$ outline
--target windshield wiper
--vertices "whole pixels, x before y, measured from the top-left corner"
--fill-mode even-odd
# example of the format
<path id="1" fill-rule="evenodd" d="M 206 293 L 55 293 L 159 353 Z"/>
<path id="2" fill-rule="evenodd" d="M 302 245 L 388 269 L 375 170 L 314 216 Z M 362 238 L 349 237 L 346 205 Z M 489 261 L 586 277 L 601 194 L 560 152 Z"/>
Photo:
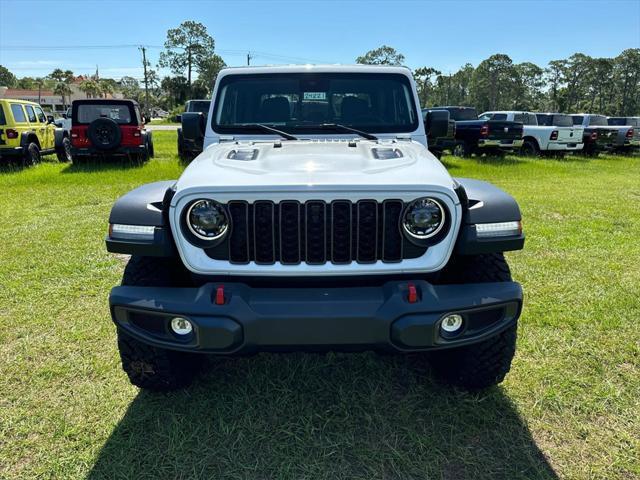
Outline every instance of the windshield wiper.
<path id="1" fill-rule="evenodd" d="M 350 127 L 340 124 L 333 124 L 329 123 L 327 124 L 314 125 L 310 128 L 317 128 L 335 130 L 339 130 L 353 133 L 357 134 L 366 139 L 371 140 L 377 140 L 379 138 L 367 132 Z"/>
<path id="2" fill-rule="evenodd" d="M 297 137 L 288 133 L 269 126 L 262 124 L 250 124 L 242 126 L 245 128 L 257 128 L 267 132 L 276 134 L 288 140 L 298 140 Z"/>

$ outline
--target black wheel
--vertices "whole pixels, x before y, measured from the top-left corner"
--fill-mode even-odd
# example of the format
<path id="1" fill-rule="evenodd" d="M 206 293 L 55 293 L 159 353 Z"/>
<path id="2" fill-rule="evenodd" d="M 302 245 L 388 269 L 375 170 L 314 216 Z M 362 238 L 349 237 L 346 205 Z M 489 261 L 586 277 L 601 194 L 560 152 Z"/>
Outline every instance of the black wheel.
<path id="1" fill-rule="evenodd" d="M 62 141 L 60 146 L 56 149 L 56 153 L 57 157 L 60 162 L 71 162 L 72 160 L 71 147 L 71 143 L 69 137 L 64 137 Z"/>
<path id="2" fill-rule="evenodd" d="M 118 330 L 118 345 L 123 369 L 127 374 L 132 384 L 144 389 L 159 391 L 166 391 L 178 389 L 189 385 L 201 366 L 203 358 L 201 355 L 163 349 L 148 345 L 134 338 L 122 330 Z M 176 262 L 160 258 L 132 256 L 126 266 L 121 285 L 166 287 L 171 286 L 185 286 L 188 281 L 188 276 L 182 267 Z"/>
<path id="3" fill-rule="evenodd" d="M 582 152 L 584 156 L 589 157 L 596 157 L 600 154 L 599 153 L 595 146 L 585 146 Z"/>
<path id="4" fill-rule="evenodd" d="M 521 155 L 535 157 L 540 155 L 540 151 L 538 146 L 536 142 L 532 140 L 525 140 L 521 149 Z"/>
<path id="5" fill-rule="evenodd" d="M 472 153 L 472 149 L 471 145 L 467 142 L 458 142 L 460 143 L 456 143 L 454 147 L 452 152 L 454 156 L 461 157 L 463 158 L 470 157 Z"/>
<path id="6" fill-rule="evenodd" d="M 180 128 L 178 131 L 177 147 L 179 159 L 184 162 L 188 160 L 186 153 L 184 149 L 184 143 L 183 138 L 182 131 Z"/>
<path id="7" fill-rule="evenodd" d="M 155 155 L 154 147 L 153 143 L 152 132 L 147 130 L 146 134 L 146 138 L 145 142 L 147 149 L 148 154 L 148 158 L 153 158 Z"/>
<path id="8" fill-rule="evenodd" d="M 25 151 L 24 158 L 24 164 L 27 166 L 31 166 L 40 163 L 41 159 L 41 154 L 40 149 L 36 143 L 32 142 L 28 144 L 28 145 Z"/>
<path id="9" fill-rule="evenodd" d="M 509 371 L 516 347 L 517 325 L 513 325 L 498 335 L 476 344 L 431 353 L 431 364 L 436 377 L 447 383 L 471 390 L 484 389 L 502 382 Z M 510 269 L 503 254 L 486 254 L 482 255 L 455 258 L 444 270 L 440 279 L 440 283 L 452 283 L 461 284 L 511 281 Z"/>
<path id="10" fill-rule="evenodd" d="M 116 148 L 120 145 L 122 137 L 122 133 L 118 124 L 110 118 L 101 117 L 92 121 L 89 125 L 87 131 L 87 135 L 94 147 L 101 150 L 111 150 Z"/>

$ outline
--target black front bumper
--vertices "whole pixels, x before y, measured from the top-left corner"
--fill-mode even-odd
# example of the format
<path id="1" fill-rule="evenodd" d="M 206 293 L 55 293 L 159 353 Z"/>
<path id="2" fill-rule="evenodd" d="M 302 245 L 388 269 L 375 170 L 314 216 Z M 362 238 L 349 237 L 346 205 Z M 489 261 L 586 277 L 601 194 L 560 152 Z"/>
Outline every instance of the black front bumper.
<path id="1" fill-rule="evenodd" d="M 395 281 L 376 287 L 324 288 L 255 288 L 239 283 L 224 284 L 224 304 L 216 305 L 215 298 L 219 284 L 209 283 L 199 288 L 171 288 L 120 286 L 112 289 L 110 299 L 112 317 L 117 326 L 139 340 L 158 347 L 186 351 L 226 354 L 286 350 L 360 350 L 373 349 L 403 351 L 420 351 L 454 347 L 477 342 L 494 335 L 514 324 L 519 316 L 522 306 L 522 289 L 518 283 L 510 282 L 455 285 L 434 285 L 422 280 L 412 281 Z M 460 313 L 465 321 L 460 332 L 455 337 L 441 333 L 440 323 L 445 314 Z M 170 321 L 177 316 L 188 318 L 193 325 L 192 333 L 181 338 L 170 330 Z M 413 304 L 408 299 L 409 284 L 414 284 L 419 299 Z"/>

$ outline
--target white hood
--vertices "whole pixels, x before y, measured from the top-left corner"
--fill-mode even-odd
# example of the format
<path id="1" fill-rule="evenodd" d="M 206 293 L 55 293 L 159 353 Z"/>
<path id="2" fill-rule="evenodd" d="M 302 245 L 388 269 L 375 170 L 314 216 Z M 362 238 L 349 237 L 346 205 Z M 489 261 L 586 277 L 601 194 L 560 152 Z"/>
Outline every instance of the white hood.
<path id="1" fill-rule="evenodd" d="M 194 193 L 198 191 L 229 191 L 255 191 L 311 189 L 321 191 L 341 189 L 408 190 L 434 189 L 451 191 L 454 183 L 443 165 L 421 144 L 407 140 L 392 141 L 346 140 L 310 140 L 225 143 L 211 145 L 188 166 L 177 183 L 178 194 Z M 386 159 L 376 158 L 374 148 L 383 154 L 395 149 L 399 151 L 402 156 Z M 232 159 L 234 150 L 254 158 L 243 160 Z"/>

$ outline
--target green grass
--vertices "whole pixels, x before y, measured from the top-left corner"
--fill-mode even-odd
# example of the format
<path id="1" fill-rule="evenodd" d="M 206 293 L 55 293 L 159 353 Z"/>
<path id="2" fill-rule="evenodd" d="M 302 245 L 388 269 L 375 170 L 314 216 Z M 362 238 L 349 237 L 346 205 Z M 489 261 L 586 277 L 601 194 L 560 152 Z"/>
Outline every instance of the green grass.
<path id="1" fill-rule="evenodd" d="M 0 169 L 0 479 L 56 478 L 125 479 L 205 478 L 258 479 L 463 479 L 640 479 L 640 298 L 640 158 L 604 157 L 594 160 L 476 160 L 444 159 L 453 175 L 489 179 L 515 196 L 522 207 L 527 237 L 526 250 L 508 255 L 515 278 L 523 284 L 526 297 L 514 367 L 502 385 L 479 395 L 442 388 L 410 358 L 378 356 L 374 354 L 280 355 L 262 354 L 252 358 L 212 360 L 205 374 L 188 390 L 166 395 L 143 394 L 129 384 L 120 367 L 107 302 L 108 290 L 120 280 L 124 260 L 105 252 L 103 240 L 112 201 L 133 187 L 153 180 L 177 178 L 182 168 L 175 155 L 175 132 L 154 132 L 157 158 L 140 168 L 106 163 L 83 168 L 50 162 L 25 170 Z"/>
<path id="2" fill-rule="evenodd" d="M 171 117 L 167 117 L 161 119 L 159 118 L 151 120 L 148 124 L 149 125 L 180 125 L 180 123 L 179 122 L 175 122 L 171 120 Z"/>

